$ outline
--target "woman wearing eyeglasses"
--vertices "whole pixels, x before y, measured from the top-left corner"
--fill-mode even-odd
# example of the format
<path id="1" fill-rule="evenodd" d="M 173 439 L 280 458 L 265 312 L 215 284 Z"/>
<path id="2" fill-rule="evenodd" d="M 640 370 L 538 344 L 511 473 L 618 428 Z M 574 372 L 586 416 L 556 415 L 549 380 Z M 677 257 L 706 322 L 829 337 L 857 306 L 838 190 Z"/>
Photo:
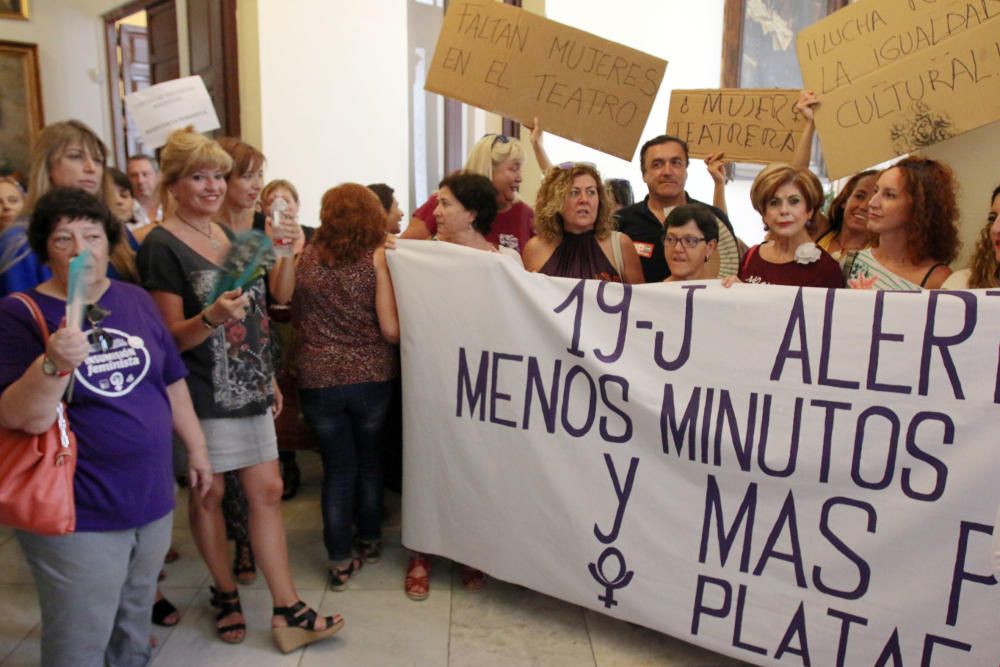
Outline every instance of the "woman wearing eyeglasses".
<path id="1" fill-rule="evenodd" d="M 644 282 L 641 265 L 633 243 L 628 236 L 615 230 L 607 195 L 599 174 L 593 166 L 585 163 L 565 163 L 549 170 L 536 197 L 535 212 L 535 227 L 537 235 L 526 244 L 523 257 L 526 269 L 556 277 L 592 279 L 636 284 Z"/>
<path id="2" fill-rule="evenodd" d="M 532 223 L 534 214 L 530 207 L 518 200 L 519 187 L 522 181 L 522 166 L 524 159 L 524 152 L 518 140 L 499 134 L 488 134 L 479 140 L 470 152 L 463 170 L 479 174 L 490 179 L 497 193 L 496 199 L 498 212 L 486 240 L 495 245 L 504 246 L 522 254 L 528 241 L 534 234 Z M 434 215 L 438 205 L 438 198 L 436 194 L 414 212 L 413 217 L 400 237 L 406 239 L 427 239 L 437 235 L 437 222 Z"/>
<path id="3" fill-rule="evenodd" d="M 32 433 L 45 433 L 57 418 L 57 407 L 72 382 L 67 418 L 79 444 L 74 482 L 76 531 L 62 536 L 43 536 L 19 530 L 16 534 L 34 578 L 42 614 L 42 664 L 46 666 L 147 664 L 150 654 L 151 615 L 158 575 L 170 543 L 173 506 L 172 431 L 186 444 L 192 488 L 204 495 L 212 478 L 204 440 L 184 378 L 188 373 L 151 298 L 141 288 L 106 277 L 109 257 L 123 230 L 100 200 L 78 188 L 54 188 L 38 199 L 26 233 L 32 252 L 51 269 L 51 277 L 26 293 L 37 303 L 51 334 L 45 346 L 36 322 L 25 304 L 11 296 L 0 303 L 0 426 Z M 65 322 L 71 260 L 86 250 L 90 255 L 80 275 L 85 315 L 82 322 Z"/>
<path id="4" fill-rule="evenodd" d="M 823 201 L 822 187 L 817 177 L 808 170 L 781 163 L 770 165 L 760 172 L 752 185 L 750 195 L 753 206 L 761 215 L 769 234 L 769 240 L 750 249 L 745 256 L 738 277 L 745 283 L 838 288 L 846 286 L 839 263 L 813 242 L 807 227 Z"/>
<path id="5" fill-rule="evenodd" d="M 663 282 L 674 282 L 709 279 L 705 269 L 710 258 L 718 247 L 718 225 L 712 212 L 704 206 L 695 204 L 678 206 L 667 216 L 665 223 L 665 233 L 663 241 L 665 257 L 671 274 Z"/>

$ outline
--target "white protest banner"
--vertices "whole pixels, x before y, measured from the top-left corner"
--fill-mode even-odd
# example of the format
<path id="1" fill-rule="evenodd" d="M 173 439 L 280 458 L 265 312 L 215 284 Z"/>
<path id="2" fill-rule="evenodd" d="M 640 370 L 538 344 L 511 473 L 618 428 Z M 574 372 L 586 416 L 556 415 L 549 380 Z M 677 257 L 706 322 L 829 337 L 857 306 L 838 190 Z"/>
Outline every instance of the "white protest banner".
<path id="1" fill-rule="evenodd" d="M 738 285 L 727 291 L 718 284 L 623 285 L 531 275 L 503 256 L 440 243 L 402 241 L 389 257 L 401 317 L 405 439 L 403 543 L 410 548 L 447 556 L 501 578 L 759 665 L 997 665 L 1000 659 L 996 612 L 1000 598 L 990 561 L 991 533 L 1000 495 L 998 350 L 1000 291 L 898 293 Z"/>
<path id="2" fill-rule="evenodd" d="M 861 0 L 800 31 L 797 37 L 797 52 L 805 87 L 814 90 L 822 101 L 814 116 L 831 178 L 845 176 L 895 156 L 923 148 L 1000 119 L 1000 0 Z"/>
<path id="3" fill-rule="evenodd" d="M 545 130 L 630 161 L 633 156 L 667 66 L 667 61 L 494 0 L 458 0 L 449 4 L 424 88 L 530 125 L 538 115 Z"/>
<path id="4" fill-rule="evenodd" d="M 167 137 L 173 130 L 191 125 L 199 132 L 206 132 L 217 129 L 221 126 L 210 97 L 200 76 L 196 75 L 164 82 L 130 94 L 125 97 L 126 109 L 141 134 L 143 144 L 151 150 L 165 145 Z"/>
<path id="5" fill-rule="evenodd" d="M 794 156 L 795 148 L 806 121 L 794 108 L 799 96 L 799 90 L 777 89 L 730 89 L 715 89 L 674 90 L 671 94 L 666 132 L 687 142 L 690 157 L 705 157 L 719 151 L 725 152 L 727 160 L 768 164 L 774 162 L 791 162 Z"/>

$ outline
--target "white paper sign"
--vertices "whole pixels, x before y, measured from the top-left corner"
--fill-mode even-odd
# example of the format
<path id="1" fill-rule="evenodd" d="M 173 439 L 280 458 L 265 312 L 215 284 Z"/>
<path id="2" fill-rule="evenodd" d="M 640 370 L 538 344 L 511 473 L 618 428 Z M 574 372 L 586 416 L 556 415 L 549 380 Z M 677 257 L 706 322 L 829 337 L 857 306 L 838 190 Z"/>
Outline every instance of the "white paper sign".
<path id="1" fill-rule="evenodd" d="M 1000 663 L 999 592 L 991 567 L 991 535 L 1000 497 L 998 346 L 1000 291 L 898 293 L 771 286 L 684 284 L 625 285 L 558 279 L 527 273 L 502 256 L 440 243 L 401 240 L 389 258 L 401 318 L 405 439 L 403 541 L 407 547 L 452 558 L 492 575 L 758 665 L 996 665 Z"/>
<path id="2" fill-rule="evenodd" d="M 221 127 L 214 107 L 201 77 L 196 75 L 188 77 L 167 81 L 130 94 L 125 97 L 126 109 L 141 134 L 143 145 L 152 150 L 165 145 L 167 137 L 173 130 L 191 125 L 199 132 L 207 132 Z"/>

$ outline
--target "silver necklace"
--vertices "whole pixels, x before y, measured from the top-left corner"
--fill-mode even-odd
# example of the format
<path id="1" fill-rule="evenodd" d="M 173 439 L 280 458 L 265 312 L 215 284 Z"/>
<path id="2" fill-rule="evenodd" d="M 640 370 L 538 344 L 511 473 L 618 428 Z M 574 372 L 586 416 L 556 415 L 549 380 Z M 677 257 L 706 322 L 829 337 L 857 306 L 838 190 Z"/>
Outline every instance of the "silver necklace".
<path id="1" fill-rule="evenodd" d="M 215 239 L 212 230 L 213 232 L 212 222 L 209 223 L 209 231 L 207 232 L 184 219 L 179 213 L 175 211 L 175 215 L 181 222 L 194 230 L 209 239 L 212 248 L 216 250 L 221 248 L 220 242 Z"/>

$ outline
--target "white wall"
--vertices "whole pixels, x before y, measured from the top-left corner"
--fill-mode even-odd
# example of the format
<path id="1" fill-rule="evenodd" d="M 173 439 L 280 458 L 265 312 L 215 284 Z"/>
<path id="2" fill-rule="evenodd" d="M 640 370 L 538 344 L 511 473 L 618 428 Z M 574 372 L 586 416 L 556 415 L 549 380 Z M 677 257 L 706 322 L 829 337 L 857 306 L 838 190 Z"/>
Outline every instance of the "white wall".
<path id="1" fill-rule="evenodd" d="M 963 246 L 959 259 L 953 263 L 954 268 L 967 266 L 982 228 L 986 223 L 986 215 L 990 208 L 990 196 L 994 188 L 1000 184 L 1000 163 L 997 159 L 1000 148 L 1000 121 L 986 126 L 931 147 L 924 152 L 925 156 L 943 161 L 953 167 L 959 184 L 960 229 Z"/>
<path id="2" fill-rule="evenodd" d="M 320 198 L 327 189 L 342 182 L 384 182 L 395 188 L 398 201 L 408 202 L 408 145 L 406 23 L 406 0 L 368 0 L 361 2 L 318 0 L 257 0 L 259 43 L 261 148 L 268 159 L 266 178 L 288 178 L 298 187 L 302 200 L 301 223 L 317 225 Z"/>

